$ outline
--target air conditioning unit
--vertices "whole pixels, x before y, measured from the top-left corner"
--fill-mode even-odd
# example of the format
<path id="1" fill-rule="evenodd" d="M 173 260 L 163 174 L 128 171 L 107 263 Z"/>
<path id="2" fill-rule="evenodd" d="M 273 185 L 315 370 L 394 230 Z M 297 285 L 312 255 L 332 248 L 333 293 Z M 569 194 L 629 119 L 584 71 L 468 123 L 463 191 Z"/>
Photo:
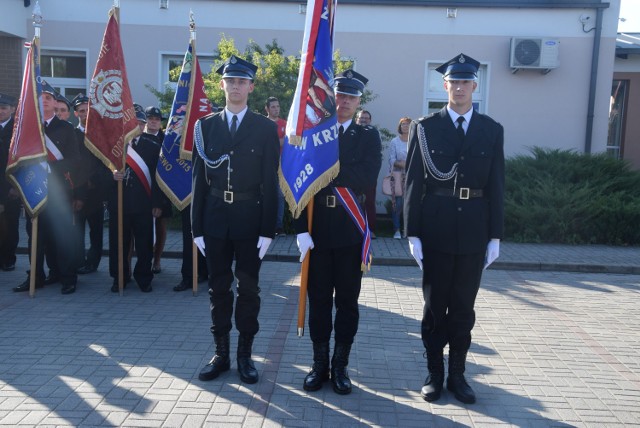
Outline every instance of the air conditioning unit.
<path id="1" fill-rule="evenodd" d="M 559 66 L 559 47 L 560 43 L 558 39 L 550 38 L 516 37 L 512 37 L 510 51 L 510 67 L 516 71 L 519 69 L 541 69 L 547 72 Z"/>

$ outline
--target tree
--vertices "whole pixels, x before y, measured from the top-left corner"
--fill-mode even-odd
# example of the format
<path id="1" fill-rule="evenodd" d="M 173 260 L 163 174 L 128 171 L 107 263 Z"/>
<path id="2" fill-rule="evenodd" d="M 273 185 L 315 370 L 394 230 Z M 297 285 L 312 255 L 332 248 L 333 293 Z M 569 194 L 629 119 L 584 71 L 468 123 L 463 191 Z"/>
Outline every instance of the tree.
<path id="1" fill-rule="evenodd" d="M 281 117 L 286 118 L 288 114 L 296 87 L 300 62 L 300 56 L 284 56 L 284 50 L 275 39 L 271 42 L 262 47 L 251 39 L 242 54 L 236 46 L 234 39 L 222 35 L 217 48 L 214 58 L 216 64 L 223 64 L 230 56 L 234 55 L 248 60 L 258 67 L 255 80 L 255 89 L 249 96 L 248 105 L 253 111 L 263 114 L 265 100 L 272 95 L 278 98 L 281 106 Z M 221 76 L 215 72 L 216 66 L 211 72 L 203 76 L 207 95 L 212 102 L 218 106 L 225 106 L 225 94 L 220 88 Z M 175 91 L 167 84 L 162 92 L 146 84 L 147 89 L 151 91 L 159 100 L 160 108 L 167 117 L 169 115 Z M 340 51 L 334 51 L 334 65 L 336 74 L 341 72 L 353 66 L 353 61 L 340 59 Z M 371 91 L 365 90 L 361 100 L 362 106 L 375 98 Z M 170 71 L 171 75 L 179 76 L 180 66 Z"/>

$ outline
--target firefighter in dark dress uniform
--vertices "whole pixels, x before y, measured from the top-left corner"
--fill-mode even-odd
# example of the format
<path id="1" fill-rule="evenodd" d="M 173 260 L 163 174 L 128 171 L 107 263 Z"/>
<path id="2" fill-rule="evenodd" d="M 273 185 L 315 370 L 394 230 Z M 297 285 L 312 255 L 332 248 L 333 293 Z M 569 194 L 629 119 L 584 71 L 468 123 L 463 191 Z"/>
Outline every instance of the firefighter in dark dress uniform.
<path id="1" fill-rule="evenodd" d="M 6 94 L 0 93 L 0 270 L 7 271 L 11 271 L 15 270 L 16 252 L 19 240 L 19 220 L 21 204 L 18 194 L 13 188 L 7 179 L 5 173 L 8 161 L 9 149 L 13 133 L 16 99 Z"/>
<path id="2" fill-rule="evenodd" d="M 80 92 L 72 101 L 73 111 L 79 122 L 75 130 L 78 142 L 83 174 L 84 178 L 82 184 L 86 190 L 86 197 L 83 206 L 76 213 L 76 226 L 78 227 L 80 240 L 79 245 L 79 263 L 78 274 L 89 274 L 96 271 L 101 261 L 103 245 L 103 238 L 104 202 L 106 198 L 106 192 L 111 184 L 111 173 L 105 165 L 94 155 L 88 150 L 84 143 L 89 98 Z M 89 225 L 89 237 L 90 245 L 85 255 L 85 224 Z"/>
<path id="3" fill-rule="evenodd" d="M 499 243 L 503 233 L 503 201 L 504 177 L 503 127 L 489 117 L 473 110 L 472 94 L 475 89 L 479 62 L 465 55 L 461 54 L 436 69 L 444 75 L 444 85 L 449 97 L 448 105 L 438 112 L 412 122 L 409 133 L 405 203 L 404 207 L 406 231 L 411 253 L 422 269 L 424 263 L 423 281 L 424 309 L 421 330 L 423 344 L 426 350 L 428 373 L 421 395 L 427 401 L 435 401 L 440 397 L 444 381 L 443 349 L 448 343 L 449 349 L 447 388 L 463 403 L 475 403 L 475 394 L 464 378 L 466 356 L 471 344 L 471 331 L 475 322 L 474 306 L 483 270 L 499 256 Z"/>
<path id="4" fill-rule="evenodd" d="M 306 208 L 294 224 L 298 235 L 297 239 L 302 261 L 307 251 L 311 248 L 308 287 L 310 336 L 313 344 L 313 368 L 305 378 L 303 386 L 305 390 L 314 391 L 322 387 L 323 382 L 331 378 L 334 391 L 339 394 L 350 394 L 352 387 L 347 371 L 351 347 L 358 328 L 359 316 L 358 303 L 362 277 L 362 250 L 363 236 L 345 207 L 336 200 L 331 187 L 348 187 L 361 199 L 366 190 L 374 186 L 381 166 L 381 142 L 378 130 L 368 125 L 359 125 L 352 120 L 360 103 L 360 98 L 368 79 L 352 70 L 348 70 L 336 77 L 334 87 L 339 130 L 339 150 L 340 172 L 332 182 L 315 195 L 312 231 L 312 236 L 308 233 Z M 336 330 L 334 352 L 329 368 L 329 346 L 332 330 Z M 335 321 L 331 320 L 334 301 L 336 310 Z"/>
<path id="5" fill-rule="evenodd" d="M 205 116 L 196 123 L 194 135 L 193 168 L 192 227 L 195 243 L 206 257 L 209 276 L 209 289 L 212 324 L 211 329 L 216 347 L 215 355 L 199 374 L 199 380 L 211 380 L 230 368 L 230 331 L 232 327 L 232 315 L 235 314 L 235 326 L 239 333 L 237 352 L 237 366 L 242 382 L 257 383 L 259 376 L 251 357 L 253 339 L 259 329 L 258 317 L 260 302 L 258 282 L 261 262 L 275 234 L 277 209 L 279 142 L 275 123 L 267 118 L 248 109 L 248 94 L 253 91 L 253 81 L 257 67 L 243 59 L 232 56 L 216 71 L 223 76 L 220 84 L 226 95 L 226 106 L 223 111 Z M 234 293 L 231 288 L 234 281 L 234 273 L 237 280 L 237 298 L 234 312 Z M 235 272 L 231 269 L 235 257 Z"/>
<path id="6" fill-rule="evenodd" d="M 76 292 L 77 276 L 77 230 L 73 225 L 73 207 L 82 205 L 85 195 L 81 194 L 81 190 L 75 186 L 80 180 L 78 173 L 80 161 L 76 136 L 72 125 L 68 122 L 60 119 L 55 114 L 56 98 L 57 92 L 43 79 L 42 84 L 42 95 L 43 117 L 45 121 L 45 133 L 48 138 L 47 149 L 49 156 L 48 164 L 50 171 L 48 175 L 48 196 L 46 204 L 39 215 L 39 226 L 35 277 L 36 288 L 41 288 L 45 283 L 43 263 L 45 250 L 51 270 L 55 272 L 55 280 L 62 284 L 61 294 L 70 294 Z M 29 278 L 12 290 L 18 292 L 29 291 Z M 27 232 L 31 238 L 31 222 L 27 221 Z M 29 255 L 31 252 L 31 239 L 29 239 Z"/>
<path id="7" fill-rule="evenodd" d="M 143 134 L 131 141 L 127 151 L 127 160 L 124 172 L 114 171 L 109 201 L 109 267 L 110 275 L 114 279 L 111 291 L 115 293 L 119 291 L 118 282 L 118 262 L 117 181 L 123 181 L 123 246 L 125 250 L 129 249 L 133 237 L 137 261 L 133 270 L 133 276 L 142 292 L 151 292 L 153 275 L 151 269 L 153 253 L 153 219 L 161 214 L 160 202 L 162 193 L 157 184 L 155 176 L 161 146 L 153 139 Z M 125 255 L 123 259 L 125 278 L 125 287 L 131 273 L 128 259 Z M 135 112 L 141 131 L 146 121 L 145 113 Z"/>

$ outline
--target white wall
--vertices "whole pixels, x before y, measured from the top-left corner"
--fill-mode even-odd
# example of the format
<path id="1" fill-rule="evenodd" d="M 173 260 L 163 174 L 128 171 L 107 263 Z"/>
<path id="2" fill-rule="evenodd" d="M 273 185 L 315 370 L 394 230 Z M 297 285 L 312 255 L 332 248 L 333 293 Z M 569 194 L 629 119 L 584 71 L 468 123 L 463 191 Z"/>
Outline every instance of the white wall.
<path id="1" fill-rule="evenodd" d="M 447 60 L 462 51 L 488 65 L 490 71 L 485 111 L 505 126 L 507 155 L 525 152 L 529 146 L 540 145 L 583 151 L 584 145 L 591 60 L 594 32 L 584 32 L 579 17 L 586 14 L 595 25 L 595 11 L 578 9 L 537 9 L 459 8 L 457 18 L 446 18 L 446 7 L 377 7 L 339 4 L 335 32 L 335 46 L 343 56 L 356 58 L 358 70 L 370 79 L 369 87 L 378 97 L 366 107 L 373 113 L 374 124 L 394 131 L 400 116 L 420 117 L 424 114 L 423 105 L 425 67 L 426 61 Z M 157 0 L 121 0 L 122 39 L 130 82 L 135 100 L 144 105 L 155 103 L 155 98 L 144 87 L 145 83 L 161 88 L 159 51 L 183 54 L 188 40 L 188 15 L 191 8 L 196 18 L 198 52 L 213 54 L 222 33 L 234 39 L 241 48 L 251 39 L 262 45 L 275 39 L 292 55 L 300 51 L 305 16 L 298 13 L 298 3 L 222 1 L 170 1 L 169 10 L 159 10 Z M 42 31 L 42 48 L 88 49 L 88 67 L 92 73 L 112 0 L 41 0 L 41 8 L 46 21 Z M 610 0 L 611 6 L 604 13 L 592 147 L 594 151 L 603 151 L 606 140 L 609 95 L 613 69 L 619 0 Z M 543 76 L 539 71 L 524 70 L 512 75 L 509 67 L 509 42 L 511 36 L 555 37 L 560 40 L 560 67 Z M 29 12 L 23 28 L 30 38 L 33 32 Z"/>

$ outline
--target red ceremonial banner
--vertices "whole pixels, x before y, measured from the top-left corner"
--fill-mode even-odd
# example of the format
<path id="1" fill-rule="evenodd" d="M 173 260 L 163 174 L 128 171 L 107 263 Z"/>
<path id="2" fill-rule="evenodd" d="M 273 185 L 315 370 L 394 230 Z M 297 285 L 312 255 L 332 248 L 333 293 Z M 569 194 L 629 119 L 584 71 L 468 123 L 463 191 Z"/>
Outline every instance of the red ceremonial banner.
<path id="1" fill-rule="evenodd" d="M 188 105 L 186 113 L 186 120 L 187 126 L 180 144 L 180 155 L 181 159 L 191 160 L 193 148 L 193 132 L 196 121 L 208 114 L 211 114 L 211 104 L 205 92 L 205 87 L 199 63 L 196 55 L 194 42 L 193 39 L 190 43 L 193 55 L 193 75 L 190 82 L 190 87 Z"/>
<path id="2" fill-rule="evenodd" d="M 118 17 L 118 8 L 114 7 L 109 11 L 109 18 L 89 90 L 89 110 L 86 127 L 85 144 L 89 150 L 101 160 L 110 170 L 123 170 L 125 165 L 126 147 L 131 140 L 140 134 L 128 82 L 124 58 L 120 37 Z"/>

